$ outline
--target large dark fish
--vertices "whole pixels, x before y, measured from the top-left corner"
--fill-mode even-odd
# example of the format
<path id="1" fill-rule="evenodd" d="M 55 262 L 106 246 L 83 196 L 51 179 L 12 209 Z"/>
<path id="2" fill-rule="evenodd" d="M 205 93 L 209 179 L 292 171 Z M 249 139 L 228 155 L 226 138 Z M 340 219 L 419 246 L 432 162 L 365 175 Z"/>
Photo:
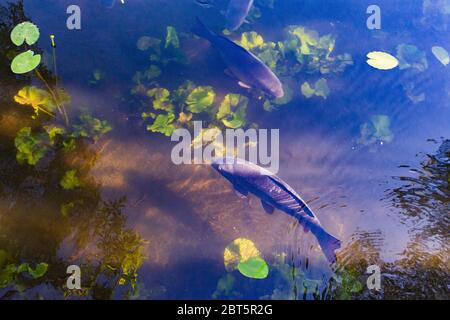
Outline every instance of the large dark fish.
<path id="1" fill-rule="evenodd" d="M 212 167 L 232 183 L 237 193 L 244 197 L 250 193 L 260 198 L 264 209 L 269 213 L 273 213 L 274 209 L 276 208 L 284 212 L 297 219 L 306 231 L 310 231 L 314 234 L 318 241 L 326 258 L 331 262 L 336 262 L 335 250 L 339 249 L 342 242 L 330 234 L 322 227 L 319 220 L 307 205 L 295 191 L 285 182 L 278 177 L 267 170 L 249 162 L 235 158 L 221 158 L 213 160 Z"/>
<path id="2" fill-rule="evenodd" d="M 253 4 L 253 0 L 230 0 L 226 13 L 226 28 L 230 30 L 230 31 L 234 31 L 238 29 L 244 22 Z"/>
<path id="3" fill-rule="evenodd" d="M 257 57 L 250 52 L 235 43 L 227 38 L 219 35 L 210 30 L 197 18 L 197 23 L 193 30 L 194 33 L 207 40 L 217 49 L 228 68 L 228 72 L 238 80 L 240 86 L 247 88 L 256 88 L 276 97 L 280 98 L 284 96 L 284 90 L 281 82 L 275 74 Z"/>

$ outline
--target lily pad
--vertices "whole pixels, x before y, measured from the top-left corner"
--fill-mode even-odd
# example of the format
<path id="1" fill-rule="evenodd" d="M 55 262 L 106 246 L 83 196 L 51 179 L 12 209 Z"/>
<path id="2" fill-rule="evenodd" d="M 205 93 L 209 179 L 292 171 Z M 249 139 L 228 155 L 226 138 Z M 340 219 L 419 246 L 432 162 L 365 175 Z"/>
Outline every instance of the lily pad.
<path id="1" fill-rule="evenodd" d="M 176 128 L 174 124 L 173 123 L 175 119 L 175 115 L 172 113 L 165 114 L 167 115 L 162 114 L 158 115 L 152 125 L 147 126 L 147 130 L 151 131 L 152 132 L 158 132 L 163 134 L 166 136 L 171 136 L 173 132 Z"/>
<path id="2" fill-rule="evenodd" d="M 36 43 L 40 36 L 39 28 L 34 24 L 30 22 L 26 21 L 28 22 L 23 22 L 15 26 L 10 35 L 11 40 L 16 46 L 20 46 L 21 45 L 25 42 L 29 45 L 34 45 L 32 44 Z"/>
<path id="3" fill-rule="evenodd" d="M 35 55 L 33 51 L 29 50 L 27 51 L 22 53 L 16 56 L 13 60 L 11 64 L 11 69 L 14 73 L 19 74 L 23 74 L 32 71 L 40 64 L 41 60 L 41 55 L 37 54 Z"/>
<path id="4" fill-rule="evenodd" d="M 269 272 L 269 268 L 266 262 L 266 261 L 259 257 L 253 257 L 243 262 L 240 262 L 238 266 L 238 270 L 239 270 L 241 274 L 249 278 L 258 279 L 263 279 L 267 278 Z"/>
<path id="5" fill-rule="evenodd" d="M 38 88 L 34 86 L 26 86 L 19 90 L 17 94 L 14 97 L 14 101 L 22 105 L 26 105 L 31 106 L 34 110 L 37 115 L 39 111 L 43 111 L 49 113 L 53 112 L 56 106 L 51 95 L 46 91 Z"/>
<path id="6" fill-rule="evenodd" d="M 245 125 L 246 121 L 246 109 L 248 105 L 248 98 L 244 96 L 237 94 L 227 94 L 221 104 L 218 112 L 216 116 L 218 120 L 222 120 L 224 125 L 229 128 L 236 129 L 241 127 Z"/>
<path id="7" fill-rule="evenodd" d="M 374 51 L 367 54 L 367 59 L 368 57 L 367 63 L 374 68 L 381 70 L 390 70 L 395 68 L 399 65 L 399 61 L 393 56 L 388 53 L 378 51 Z"/>
<path id="8" fill-rule="evenodd" d="M 194 89 L 188 96 L 186 100 L 187 108 L 190 112 L 195 113 L 200 113 L 204 111 L 209 107 L 213 105 L 216 95 L 212 87 L 208 86 L 201 86 Z"/>
<path id="9" fill-rule="evenodd" d="M 170 100 L 170 91 L 164 88 L 155 88 L 148 91 L 147 94 L 149 97 L 153 98 L 153 108 L 156 110 L 173 111 L 174 107 Z"/>
<path id="10" fill-rule="evenodd" d="M 432 52 L 437 59 L 444 65 L 446 66 L 447 65 L 450 63 L 450 59 L 448 51 L 442 47 L 437 46 L 433 46 L 432 48 Z"/>
<path id="11" fill-rule="evenodd" d="M 428 64 L 425 52 L 421 51 L 420 49 L 413 45 L 403 44 L 397 45 L 397 57 L 399 60 L 399 65 L 400 69 L 414 68 L 420 71 L 424 71 L 428 68 Z"/>
<path id="12" fill-rule="evenodd" d="M 251 240 L 244 238 L 237 238 L 226 247 L 224 253 L 224 261 L 225 267 L 227 271 L 232 271 L 238 268 L 239 263 L 247 261 L 251 258 L 260 257 L 261 255 L 260 251 L 258 250 L 256 246 Z"/>

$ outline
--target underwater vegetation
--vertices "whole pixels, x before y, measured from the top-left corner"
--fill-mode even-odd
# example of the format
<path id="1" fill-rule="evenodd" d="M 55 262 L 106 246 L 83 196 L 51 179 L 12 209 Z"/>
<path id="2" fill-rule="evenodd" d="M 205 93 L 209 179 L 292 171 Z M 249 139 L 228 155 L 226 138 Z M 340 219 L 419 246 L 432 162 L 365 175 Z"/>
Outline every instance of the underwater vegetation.
<path id="1" fill-rule="evenodd" d="M 57 76 L 40 63 L 39 47 L 21 54 L 22 47 L 35 45 L 40 36 L 39 29 L 24 14 L 23 1 L 0 7 L 1 53 L 4 58 L 0 63 L 0 70 L 9 70 L 8 77 L 2 79 L 2 88 L 0 118 L 2 133 L 0 147 L 0 169 L 2 176 L 0 183 L 0 197 L 11 199 L 11 204 L 5 207 L 2 202 L 0 212 L 0 299 L 21 298 L 25 299 L 48 298 L 112 298 L 116 293 L 129 298 L 138 294 L 137 281 L 137 271 L 145 258 L 142 252 L 147 243 L 134 231 L 127 228 L 122 211 L 126 198 L 115 201 L 103 201 L 99 193 L 98 186 L 89 173 L 96 160 L 104 142 L 103 137 L 113 129 L 107 121 L 97 118 L 89 111 L 78 114 L 65 111 L 71 104 L 70 94 L 58 85 Z M 83 289 L 78 291 L 65 290 L 65 268 L 77 261 L 88 276 L 83 282 Z M 85 253 L 87 243 L 96 245 L 95 256 Z M 48 283 L 52 283 L 52 291 L 44 290 L 36 295 L 34 288 L 44 288 Z M 65 242 L 73 243 L 72 249 L 63 249 Z M 3 121 L 13 119 L 12 123 Z"/>
<path id="2" fill-rule="evenodd" d="M 213 142 L 226 129 L 259 128 L 263 124 L 285 124 L 299 148 L 292 153 L 288 150 L 282 161 L 296 160 L 317 128 L 325 133 L 318 138 L 347 143 L 335 137 L 349 128 L 345 139 L 360 146 L 358 156 L 376 147 L 391 143 L 391 147 L 404 137 L 401 127 L 413 113 L 423 117 L 448 107 L 435 97 L 426 85 L 429 78 L 442 79 L 450 62 L 447 44 L 437 32 L 448 32 L 450 17 L 449 0 L 423 0 L 423 17 L 415 22 L 426 28 L 428 35 L 439 35 L 432 43 L 425 42 L 414 32 L 396 35 L 393 42 L 372 36 L 370 48 L 358 54 L 346 38 L 350 29 L 343 28 L 344 21 L 276 20 L 278 27 L 262 28 L 283 1 L 255 0 L 245 12 L 245 20 L 239 17 L 239 26 L 230 27 L 221 33 L 259 58 L 282 81 L 284 96 L 278 99 L 254 88 L 238 87 L 230 74 L 222 73 L 219 57 L 188 29 L 194 17 L 166 22 L 148 31 L 130 32 L 125 41 L 119 36 L 109 43 L 122 49 L 125 55 L 112 59 L 118 53 L 113 48 L 99 53 L 108 57 L 84 68 L 88 88 L 120 103 L 105 105 L 105 115 L 99 114 L 93 101 L 89 108 L 78 108 L 76 93 L 57 74 L 56 45 L 63 37 L 45 34 L 44 22 L 36 24 L 25 15 L 23 3 L 0 5 L 0 299 L 145 299 L 158 297 L 158 286 L 170 290 L 169 297 L 196 295 L 214 299 L 305 299 L 449 298 L 448 277 L 449 142 L 443 138 L 434 154 L 426 155 L 418 167 L 407 166 L 408 173 L 393 177 L 395 187 L 390 186 L 381 202 L 406 224 L 410 239 L 403 251 L 388 262 L 383 261 L 382 240 L 386 235 L 380 230 L 358 230 L 343 242 L 336 264 L 329 269 L 290 247 L 291 243 L 276 248 L 246 232 L 254 227 L 252 218 L 247 227 L 228 211 L 213 219 L 198 208 L 199 221 L 215 227 L 225 221 L 222 229 L 206 244 L 207 235 L 194 233 L 201 239 L 200 248 L 217 257 L 196 260 L 186 249 L 187 261 L 179 265 L 169 259 L 181 250 L 178 242 L 170 238 L 172 252 L 153 252 L 160 244 L 143 239 L 148 236 L 136 224 L 139 202 L 129 180 L 141 175 L 150 190 L 161 189 L 149 196 L 161 201 L 149 206 L 145 216 L 161 215 L 147 223 L 150 231 L 166 228 L 164 221 L 173 221 L 164 201 L 190 204 L 182 195 L 168 201 L 164 195 L 168 176 L 173 172 L 148 157 L 151 152 L 162 162 L 168 160 L 158 152 L 159 141 L 167 141 L 178 127 L 193 130 L 193 122 L 200 120 L 207 126 L 191 144 Z M 114 188 L 113 197 L 110 185 L 101 185 L 93 171 L 108 145 L 115 149 L 120 142 L 128 147 L 124 150 L 150 149 L 140 158 L 161 170 L 161 176 L 154 180 L 145 170 L 130 166 L 130 171 L 113 166 L 115 173 L 128 181 L 130 189 Z M 338 158 L 326 176 L 334 180 L 340 160 L 372 172 L 372 161 L 380 161 L 392 154 L 381 152 L 369 154 L 370 161 L 353 163 L 355 157 Z M 383 270 L 383 288 L 380 292 L 369 291 L 366 285 L 367 265 L 376 264 Z M 66 266 L 79 264 L 83 270 L 82 290 L 70 290 L 66 286 Z M 109 87 L 116 78 L 106 72 L 113 62 L 128 67 L 129 57 L 143 58 L 119 76 L 127 75 Z M 194 169 L 208 177 L 203 190 L 192 176 L 185 182 L 191 190 L 217 194 L 207 170 Z M 319 167 L 341 150 L 313 146 L 320 153 Z M 367 75 L 381 75 L 371 83 L 374 95 L 359 100 L 370 79 Z M 219 1 L 201 0 L 196 3 L 218 12 Z M 438 91 L 448 98 L 449 85 L 444 80 Z M 392 93 L 384 90 L 389 85 L 396 97 L 390 105 L 384 96 Z M 135 136 L 120 131 L 144 132 L 143 140 L 133 141 Z M 110 13 L 118 1 L 102 1 Z M 321 195 L 320 210 L 329 204 L 327 195 Z M 349 227 L 356 208 L 348 207 Z M 51 51 L 45 53 L 39 45 L 47 41 Z M 325 176 L 320 191 L 331 189 Z M 214 25 L 220 31 L 225 17 Z M 316 161 L 316 154 L 306 155 L 311 161 Z M 195 275 L 202 274 L 195 282 L 189 282 Z M 100 26 L 98 32 L 102 37 L 105 30 Z M 167 255 L 167 263 L 157 255 Z M 364 173 L 352 171 L 360 178 Z M 58 71 L 66 66 L 60 62 Z"/>

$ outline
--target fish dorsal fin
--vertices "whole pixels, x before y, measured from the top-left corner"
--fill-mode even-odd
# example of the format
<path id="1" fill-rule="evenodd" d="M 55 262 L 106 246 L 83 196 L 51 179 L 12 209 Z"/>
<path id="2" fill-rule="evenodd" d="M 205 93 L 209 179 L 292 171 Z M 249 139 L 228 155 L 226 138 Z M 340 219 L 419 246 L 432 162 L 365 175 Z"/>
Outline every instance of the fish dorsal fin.
<path id="1" fill-rule="evenodd" d="M 234 189 L 236 194 L 239 198 L 243 199 L 247 198 L 248 194 L 248 190 L 243 187 L 242 186 L 238 184 L 234 184 Z"/>
<path id="2" fill-rule="evenodd" d="M 263 200 L 261 200 L 261 203 L 265 211 L 269 214 L 273 214 L 273 213 L 275 209 L 274 207 Z"/>
<path id="3" fill-rule="evenodd" d="M 313 212 L 311 210 L 298 194 L 288 185 L 275 175 L 271 175 L 269 176 L 268 176 L 275 184 L 290 194 L 296 201 L 305 213 L 311 217 L 317 219 Z"/>

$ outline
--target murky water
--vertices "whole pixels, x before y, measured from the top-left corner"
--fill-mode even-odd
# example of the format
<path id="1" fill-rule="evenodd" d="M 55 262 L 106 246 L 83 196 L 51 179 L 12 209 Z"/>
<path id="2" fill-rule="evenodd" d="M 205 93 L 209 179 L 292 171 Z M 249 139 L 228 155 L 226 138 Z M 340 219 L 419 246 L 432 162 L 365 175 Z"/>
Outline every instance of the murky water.
<path id="1" fill-rule="evenodd" d="M 336 38 L 332 57 L 349 53 L 354 64 L 328 72 L 302 69 L 298 71 L 276 69 L 294 93 L 291 101 L 264 111 L 261 94 L 236 86 L 236 81 L 224 73 L 225 66 L 219 56 L 207 43 L 194 37 L 190 31 L 197 16 L 214 30 L 222 31 L 227 1 L 215 1 L 205 7 L 192 0 L 129 0 L 109 8 L 100 1 L 0 1 L 0 82 L 0 297 L 7 299 L 63 298 L 202 299 L 375 299 L 390 298 L 413 299 L 450 299 L 449 224 L 450 92 L 449 69 L 432 54 L 431 47 L 440 46 L 448 49 L 449 1 L 378 1 L 382 15 L 382 30 L 369 30 L 366 25 L 368 1 L 316 1 L 282 0 L 257 1 L 249 22 L 229 37 L 238 41 L 243 32 L 256 31 L 267 42 L 284 41 L 287 26 L 298 25 Z M 141 113 L 154 111 L 147 91 L 160 86 L 173 92 L 188 79 L 199 86 L 212 86 L 219 103 L 227 93 L 238 93 L 249 97 L 245 127 L 280 128 L 280 177 L 287 181 L 308 203 L 326 228 L 344 242 L 335 266 L 328 265 L 314 237 L 283 212 L 267 215 L 255 197 L 243 200 L 236 196 L 228 182 L 206 165 L 173 165 L 170 156 L 173 143 L 163 134 L 146 130 L 152 119 L 142 119 Z M 11 43 L 10 33 L 14 25 L 30 20 L 40 28 L 40 40 L 32 47 L 43 55 L 38 71 L 52 90 L 63 87 L 72 99 L 66 106 L 69 123 L 55 110 L 56 118 L 41 114 L 34 118 L 32 109 L 13 101 L 19 90 L 27 86 L 48 89 L 35 71 L 18 77 L 10 71 L 11 60 L 20 50 Z M 75 148 L 45 140 L 45 154 L 36 164 L 18 163 L 17 136 L 20 129 L 30 127 L 35 134 L 44 132 L 44 126 L 57 124 L 71 132 L 84 125 L 78 116 L 88 113 L 113 127 L 101 136 L 98 122 L 83 135 L 72 138 Z M 237 238 L 251 239 L 269 266 L 269 276 L 262 280 L 246 278 L 236 270 L 228 272 L 224 266 L 224 247 Z M 372 51 L 387 51 L 401 60 L 401 66 L 384 72 L 367 65 L 366 54 Z M 382 270 L 381 291 L 367 289 L 365 268 L 376 263 Z M 77 264 L 82 270 L 82 290 L 67 289 L 66 267 Z M 330 93 L 307 98 L 300 88 L 306 81 L 311 85 L 325 78 Z M 81 30 L 66 29 L 67 7 L 75 3 L 81 7 Z M 165 49 L 167 26 L 174 26 L 181 44 L 176 52 Z M 75 170 L 79 181 L 61 182 L 69 170 Z M 145 40 L 160 38 L 163 49 L 154 50 Z M 47 266 L 42 275 L 31 272 L 41 263 Z M 31 271 L 10 271 L 27 262 Z M 160 74 L 146 73 L 151 65 L 158 67 Z M 279 58 L 277 68 L 293 57 Z M 56 48 L 51 47 L 50 35 L 55 34 Z M 201 120 L 213 122 L 207 112 Z M 69 143 L 66 132 L 59 137 Z M 404 44 L 415 46 L 406 51 Z M 178 126 L 190 126 L 177 120 Z"/>

